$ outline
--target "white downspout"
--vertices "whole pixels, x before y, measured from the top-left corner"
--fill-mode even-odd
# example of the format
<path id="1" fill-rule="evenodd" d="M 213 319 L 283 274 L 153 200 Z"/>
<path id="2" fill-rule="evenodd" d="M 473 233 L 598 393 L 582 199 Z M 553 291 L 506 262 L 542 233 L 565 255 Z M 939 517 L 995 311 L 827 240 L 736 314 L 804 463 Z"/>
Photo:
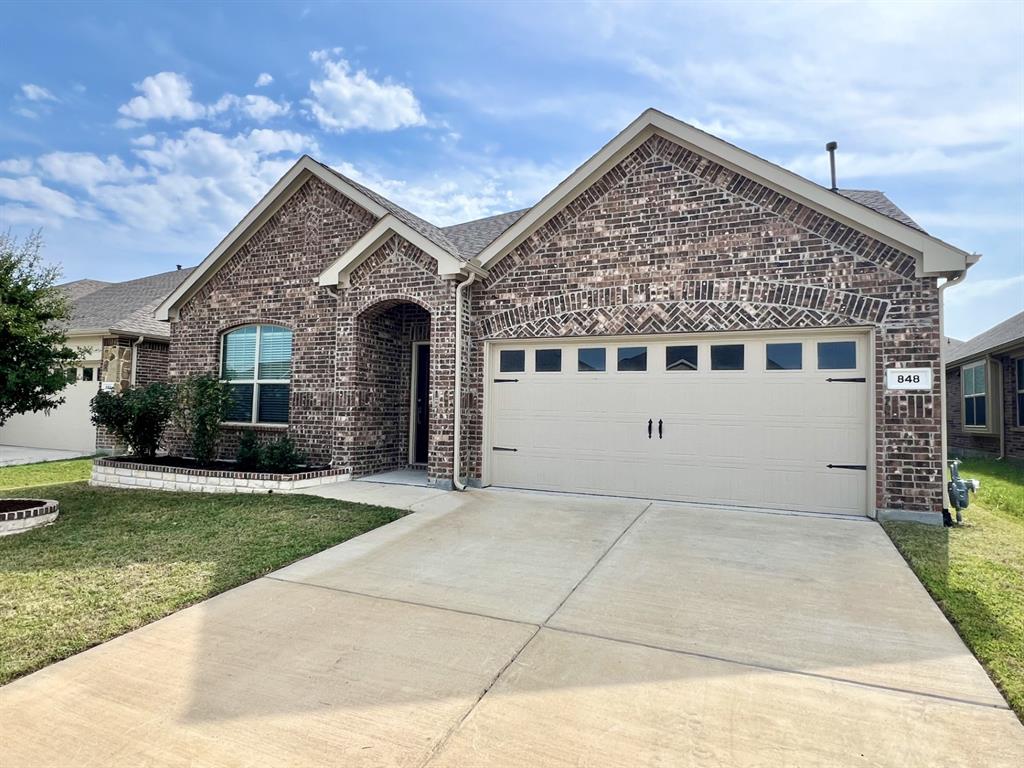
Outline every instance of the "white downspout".
<path id="1" fill-rule="evenodd" d="M 133 356 L 132 359 L 132 368 L 130 382 L 131 387 L 135 387 L 137 377 L 136 375 L 138 359 L 138 347 L 144 340 L 144 336 L 140 335 L 136 341 L 132 345 Z"/>
<path id="2" fill-rule="evenodd" d="M 471 272 L 467 278 L 457 286 L 455 299 L 456 303 L 455 359 L 454 396 L 454 442 L 452 480 L 454 489 L 464 491 L 465 487 L 460 478 L 461 454 L 461 406 L 462 384 L 462 343 L 463 311 L 463 291 L 476 280 L 476 272 Z"/>
<path id="3" fill-rule="evenodd" d="M 956 277 L 948 279 L 938 287 L 939 304 L 940 361 L 941 437 L 942 469 L 942 487 L 943 511 L 947 513 L 946 485 L 948 481 L 948 422 L 949 404 L 947 400 L 946 373 L 946 339 L 944 331 L 944 293 L 946 289 L 963 281 L 967 276 L 967 269 Z"/>

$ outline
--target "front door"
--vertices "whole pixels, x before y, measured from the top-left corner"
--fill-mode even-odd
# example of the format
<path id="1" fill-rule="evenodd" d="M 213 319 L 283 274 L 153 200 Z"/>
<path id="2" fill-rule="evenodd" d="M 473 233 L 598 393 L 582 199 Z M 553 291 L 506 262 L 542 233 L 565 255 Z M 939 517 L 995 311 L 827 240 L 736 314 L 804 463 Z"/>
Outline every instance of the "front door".
<path id="1" fill-rule="evenodd" d="M 427 464 L 428 460 L 430 369 L 430 345 L 425 343 L 414 346 L 413 381 L 412 448 L 411 456 L 413 464 Z"/>

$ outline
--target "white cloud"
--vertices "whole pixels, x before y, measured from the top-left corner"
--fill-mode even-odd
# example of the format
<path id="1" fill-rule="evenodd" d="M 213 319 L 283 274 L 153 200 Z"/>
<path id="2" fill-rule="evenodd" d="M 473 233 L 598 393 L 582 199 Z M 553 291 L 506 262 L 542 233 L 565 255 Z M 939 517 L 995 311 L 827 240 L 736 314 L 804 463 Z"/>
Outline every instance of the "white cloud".
<path id="1" fill-rule="evenodd" d="M 29 173 L 32 167 L 32 161 L 27 158 L 13 158 L 0 161 L 0 172 L 22 175 Z"/>
<path id="2" fill-rule="evenodd" d="M 22 94 L 26 99 L 33 101 L 58 101 L 57 97 L 50 91 L 46 88 L 35 84 L 27 83 L 20 86 Z"/>
<path id="3" fill-rule="evenodd" d="M 20 116 L 25 117 L 31 119 L 35 119 L 39 116 L 37 112 L 25 107 L 16 107 L 13 111 Z"/>
<path id="4" fill-rule="evenodd" d="M 38 164 L 48 178 L 54 181 L 87 189 L 94 189 L 98 184 L 123 182 L 143 176 L 145 172 L 141 167 L 129 168 L 119 157 L 111 155 L 105 159 L 89 153 L 52 152 L 38 158 Z"/>
<path id="5" fill-rule="evenodd" d="M 340 172 L 369 187 L 421 217 L 441 227 L 531 206 L 567 175 L 572 168 L 537 164 L 533 162 L 467 156 L 444 172 L 397 179 L 374 168 L 358 168 L 347 162 L 337 162 L 332 165 Z"/>
<path id="6" fill-rule="evenodd" d="M 45 186 L 38 177 L 26 176 L 17 179 L 5 178 L 0 178 L 0 197 L 16 201 L 30 204 L 49 213 L 64 217 L 78 217 L 86 214 L 85 210 L 70 196 L 58 190 Z"/>
<path id="7" fill-rule="evenodd" d="M 263 123 L 273 118 L 287 115 L 290 111 L 290 104 L 286 102 L 277 102 L 263 95 L 252 95 L 238 96 L 229 93 L 207 108 L 208 115 L 219 114 L 231 110 L 239 111 L 257 122 Z"/>
<path id="8" fill-rule="evenodd" d="M 134 88 L 142 94 L 133 98 L 118 108 L 120 114 L 132 120 L 146 121 L 152 119 L 175 119 L 194 120 L 205 116 L 207 111 L 203 105 L 192 100 L 192 84 L 188 79 L 178 73 L 165 71 L 145 78 L 142 82 L 134 84 Z"/>
<path id="9" fill-rule="evenodd" d="M 269 73 L 263 72 L 257 78 L 254 85 L 256 87 L 264 87 L 268 86 L 273 83 L 274 79 Z"/>
<path id="10" fill-rule="evenodd" d="M 0 178 L 0 222 L 58 227 L 70 218 L 89 222 L 90 231 L 108 238 L 124 236 L 123 248 L 151 236 L 171 237 L 179 255 L 197 242 L 196 257 L 227 232 L 287 169 L 299 153 L 319 151 L 313 138 L 296 132 L 262 128 L 230 135 L 193 127 L 174 137 L 147 135 L 134 142 L 134 159 L 85 153 L 50 152 L 32 160 L 20 158 L 4 161 L 0 169 L 18 176 Z"/>
<path id="11" fill-rule="evenodd" d="M 970 279 L 960 284 L 951 287 L 945 295 L 947 305 L 953 308 L 969 306 L 977 306 L 1001 296 L 1013 298 L 1018 306 L 1024 304 L 1024 274 L 1003 277 L 975 280 Z"/>
<path id="12" fill-rule="evenodd" d="M 287 115 L 290 111 L 290 103 L 278 102 L 262 95 L 244 95 L 226 94 L 211 104 L 204 104 L 192 99 L 192 84 L 186 77 L 174 72 L 162 72 L 148 77 L 134 86 L 141 94 L 120 107 L 118 111 L 122 116 L 115 125 L 122 128 L 135 128 L 152 119 L 179 119 L 193 121 L 206 118 L 211 118 L 230 112 L 235 112 L 261 123 L 276 117 Z"/>
<path id="13" fill-rule="evenodd" d="M 310 58 L 322 67 L 323 79 L 310 81 L 311 98 L 304 102 L 322 129 L 338 133 L 359 129 L 378 131 L 390 131 L 405 127 L 424 125 L 426 120 L 416 96 L 409 87 L 387 81 L 380 82 L 372 79 L 364 69 L 353 72 L 348 61 L 338 56 L 340 49 L 315 51 Z"/>
<path id="14" fill-rule="evenodd" d="M 876 152 L 843 152 L 841 147 L 837 154 L 837 176 L 842 188 L 844 180 L 941 173 L 947 175 L 954 173 L 972 172 L 982 168 L 999 168 L 1012 161 L 1014 149 L 1003 145 L 992 148 L 977 149 L 926 147 L 905 151 Z M 780 163 L 798 174 L 821 180 L 827 179 L 829 174 L 828 155 L 822 151 L 817 153 L 800 155 Z"/>

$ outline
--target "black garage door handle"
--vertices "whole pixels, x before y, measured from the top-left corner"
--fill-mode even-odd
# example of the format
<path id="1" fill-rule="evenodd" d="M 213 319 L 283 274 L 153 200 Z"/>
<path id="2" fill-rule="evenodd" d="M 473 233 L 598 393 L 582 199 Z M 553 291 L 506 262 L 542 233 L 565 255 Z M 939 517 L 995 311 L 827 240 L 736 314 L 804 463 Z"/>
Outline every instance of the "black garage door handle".
<path id="1" fill-rule="evenodd" d="M 648 434 L 648 438 L 651 439 L 652 438 L 653 420 L 654 419 L 649 419 L 647 427 Z"/>
<path id="2" fill-rule="evenodd" d="M 659 418 L 658 427 L 659 439 L 663 439 L 663 421 Z"/>

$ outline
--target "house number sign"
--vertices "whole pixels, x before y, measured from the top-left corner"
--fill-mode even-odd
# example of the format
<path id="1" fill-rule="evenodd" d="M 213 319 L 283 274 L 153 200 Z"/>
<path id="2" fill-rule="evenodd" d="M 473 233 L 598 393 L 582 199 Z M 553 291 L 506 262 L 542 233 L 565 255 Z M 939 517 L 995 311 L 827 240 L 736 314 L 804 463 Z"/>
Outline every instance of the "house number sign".
<path id="1" fill-rule="evenodd" d="M 891 390 L 932 390 L 932 368 L 891 368 L 886 370 L 886 389 Z"/>

